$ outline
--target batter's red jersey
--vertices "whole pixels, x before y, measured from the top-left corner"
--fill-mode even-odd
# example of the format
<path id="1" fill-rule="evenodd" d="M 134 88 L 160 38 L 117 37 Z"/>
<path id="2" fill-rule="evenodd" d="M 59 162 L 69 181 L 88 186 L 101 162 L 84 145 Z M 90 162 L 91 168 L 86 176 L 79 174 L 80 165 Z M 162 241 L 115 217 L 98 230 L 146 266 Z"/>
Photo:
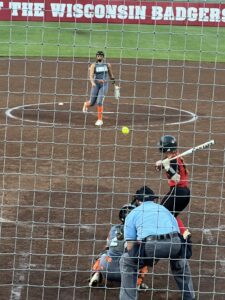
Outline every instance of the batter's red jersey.
<path id="1" fill-rule="evenodd" d="M 187 187 L 188 185 L 188 173 L 183 162 L 183 159 L 181 158 L 177 158 L 177 159 L 173 161 L 172 159 L 171 164 L 172 169 L 174 164 L 175 168 L 175 171 L 180 175 L 180 179 L 179 183 L 174 183 L 176 182 L 172 180 L 170 175 L 168 173 L 167 175 L 169 180 L 168 181 L 170 187 L 175 187 L 173 186 L 182 187 Z"/>

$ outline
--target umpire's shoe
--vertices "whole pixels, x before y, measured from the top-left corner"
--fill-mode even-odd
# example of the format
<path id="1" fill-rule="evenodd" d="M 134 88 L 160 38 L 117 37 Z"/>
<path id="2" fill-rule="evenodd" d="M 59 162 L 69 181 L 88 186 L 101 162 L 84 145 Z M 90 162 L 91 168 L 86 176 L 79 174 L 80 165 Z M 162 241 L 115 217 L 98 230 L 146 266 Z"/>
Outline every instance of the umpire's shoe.
<path id="1" fill-rule="evenodd" d="M 89 287 L 94 287 L 96 286 L 101 282 L 102 276 L 100 273 L 101 272 L 96 272 L 92 274 L 89 281 Z"/>

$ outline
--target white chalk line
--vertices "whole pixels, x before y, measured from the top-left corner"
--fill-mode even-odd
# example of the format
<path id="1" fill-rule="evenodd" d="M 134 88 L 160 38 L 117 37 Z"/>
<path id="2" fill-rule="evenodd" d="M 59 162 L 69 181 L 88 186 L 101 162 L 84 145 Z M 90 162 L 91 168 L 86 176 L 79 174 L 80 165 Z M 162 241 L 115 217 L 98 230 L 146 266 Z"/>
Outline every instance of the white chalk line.
<path id="1" fill-rule="evenodd" d="M 19 226 L 32 227 L 36 226 L 39 227 L 43 227 L 47 226 L 52 227 L 59 227 L 61 228 L 73 226 L 77 226 L 81 229 L 83 229 L 89 232 L 93 232 L 94 228 L 93 225 L 81 225 L 75 224 L 57 223 L 51 223 L 35 222 L 31 222 L 15 221 L 5 218 L 0 218 L 0 223 L 8 223 L 15 224 Z"/>
<path id="2" fill-rule="evenodd" d="M 35 106 L 46 105 L 55 104 L 54 102 L 50 102 L 48 103 L 44 103 L 30 104 L 18 106 L 9 109 L 5 111 L 6 116 L 12 119 L 19 120 L 24 120 L 22 121 L 33 123 L 46 125 L 50 125 L 54 124 L 52 122 L 40 121 L 32 120 L 30 119 L 20 118 L 13 115 L 13 111 L 24 108 L 29 107 Z M 197 115 L 189 111 L 181 109 L 178 109 L 173 107 L 156 105 L 151 105 L 151 106 L 165 109 L 166 108 L 168 109 L 186 113 L 186 114 L 190 115 L 190 119 L 185 121 L 174 122 L 170 123 L 165 123 L 166 126 L 182 124 L 193 122 L 198 119 Z M 157 127 L 160 125 L 156 124 L 147 124 L 148 127 Z M 54 123 L 55 126 L 65 126 L 65 124 L 63 123 Z M 106 114 L 116 114 L 119 112 L 107 112 L 107 111 L 103 113 Z M 147 126 L 141 125 L 135 125 L 135 127 L 140 128 L 146 127 Z M 116 126 L 108 126 L 111 128 L 115 128 L 116 130 Z M 80 128 L 77 126 L 72 126 L 72 127 L 76 128 Z M 89 112 L 87 113 L 94 114 L 93 112 Z M 67 104 L 71 102 L 63 102 Z M 140 104 L 135 104 L 138 105 L 142 105 Z"/>
<path id="3" fill-rule="evenodd" d="M 25 278 L 25 274 L 26 270 L 31 269 L 37 269 L 47 270 L 51 269 L 55 270 L 55 266 L 47 264 L 46 266 L 42 265 L 30 264 L 28 262 L 30 253 L 25 252 L 21 252 L 16 255 L 19 256 L 19 260 L 18 269 L 14 271 L 10 300 L 20 300 L 21 298 L 22 291 L 24 287 Z M 23 222 L 15 221 L 5 218 L 0 217 L 0 223 L 6 223 L 15 224 L 19 226 L 29 227 L 33 227 L 38 226 L 36 227 L 48 226 L 53 227 L 58 227 L 62 228 L 67 226 L 67 224 L 56 223 L 52 224 L 53 223 L 47 223 L 43 224 L 37 223 L 37 224 L 29 222 Z M 94 230 L 93 226 L 86 225 L 82 225 L 78 227 L 89 232 L 91 232 Z"/>
<path id="4" fill-rule="evenodd" d="M 18 270 L 16 270 L 14 271 L 13 282 L 13 286 L 11 292 L 10 300 L 20 300 L 21 298 L 22 288 L 23 290 L 25 279 L 25 272 L 27 268 L 28 270 L 28 266 L 27 262 L 30 254 L 25 252 L 20 252 L 22 253 L 18 253 L 19 257 L 19 261 Z"/>
<path id="5" fill-rule="evenodd" d="M 14 221 L 12 221 L 8 219 L 2 218 L 0 216 L 0 223 L 17 223 Z"/>
<path id="6" fill-rule="evenodd" d="M 217 228 L 215 227 L 213 228 L 203 229 L 203 233 L 205 234 L 206 238 L 210 245 L 213 244 L 215 244 L 216 241 L 213 234 L 213 231 L 223 230 L 225 229 L 225 225 L 222 225 Z M 221 266 L 222 271 L 225 272 L 225 256 L 223 255 L 218 255 L 219 261 L 219 262 Z"/>

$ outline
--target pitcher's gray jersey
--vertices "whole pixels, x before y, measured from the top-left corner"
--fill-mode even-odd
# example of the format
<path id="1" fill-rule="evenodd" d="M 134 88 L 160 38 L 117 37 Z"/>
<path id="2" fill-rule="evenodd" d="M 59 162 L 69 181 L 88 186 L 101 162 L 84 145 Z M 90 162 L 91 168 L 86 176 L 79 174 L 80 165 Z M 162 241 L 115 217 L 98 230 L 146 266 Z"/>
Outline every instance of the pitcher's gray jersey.
<path id="1" fill-rule="evenodd" d="M 95 63 L 94 73 L 95 75 L 95 79 L 97 80 L 101 80 L 108 81 L 109 77 L 109 68 L 107 63 Z"/>
<path id="2" fill-rule="evenodd" d="M 97 101 L 97 105 L 102 106 L 103 104 L 104 98 L 108 91 L 109 83 L 109 67 L 107 63 L 94 63 L 94 78 L 95 86 L 93 86 L 91 90 L 90 101 L 90 106 L 94 106 Z"/>

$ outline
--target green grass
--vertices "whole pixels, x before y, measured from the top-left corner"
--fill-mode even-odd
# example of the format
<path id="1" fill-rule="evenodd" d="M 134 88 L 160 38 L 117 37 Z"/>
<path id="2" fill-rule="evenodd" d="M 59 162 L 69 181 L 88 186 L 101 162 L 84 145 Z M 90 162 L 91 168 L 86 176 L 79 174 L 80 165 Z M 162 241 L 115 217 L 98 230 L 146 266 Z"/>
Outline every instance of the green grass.
<path id="1" fill-rule="evenodd" d="M 225 45 L 224 41 L 225 35 L 225 28 L 184 26 L 167 26 L 135 25 L 101 24 L 50 23 L 30 22 L 0 22 L 0 56 L 29 56 L 46 57 L 50 56 L 55 57 L 85 57 L 94 56 L 95 52 L 100 49 L 105 51 L 108 57 L 123 58 L 184 60 L 220 62 L 225 62 Z"/>

